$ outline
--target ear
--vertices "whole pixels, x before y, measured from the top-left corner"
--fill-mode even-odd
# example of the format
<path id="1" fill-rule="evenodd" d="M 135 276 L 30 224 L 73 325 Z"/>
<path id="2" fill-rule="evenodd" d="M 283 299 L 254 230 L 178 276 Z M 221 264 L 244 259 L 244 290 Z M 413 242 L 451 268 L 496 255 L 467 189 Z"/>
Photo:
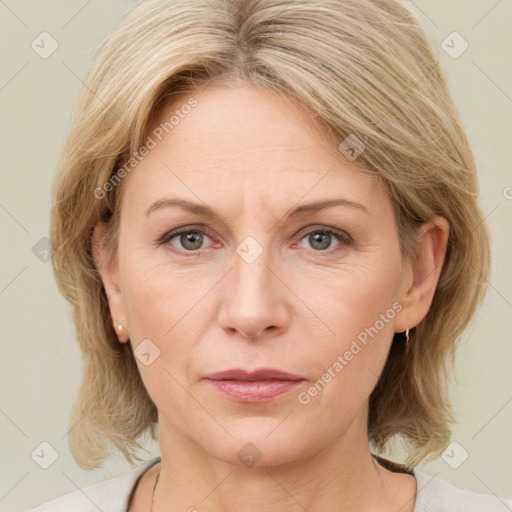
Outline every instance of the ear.
<path id="1" fill-rule="evenodd" d="M 402 332 L 412 328 L 420 323 L 427 314 L 430 308 L 445 258 L 449 231 L 449 224 L 445 218 L 437 216 L 424 223 L 419 229 L 417 239 L 418 245 L 416 259 L 404 266 L 402 291 L 400 301 L 402 308 L 395 318 L 395 332 Z"/>
<path id="2" fill-rule="evenodd" d="M 94 228 L 92 243 L 93 256 L 97 267 L 101 275 L 107 298 L 114 328 L 119 337 L 120 334 L 118 328 L 120 323 L 123 327 L 124 334 L 129 331 L 124 313 L 121 291 L 119 285 L 119 274 L 118 265 L 108 257 L 106 249 L 106 228 L 100 220 Z M 120 338 L 120 342 L 125 343 L 129 339 Z"/>

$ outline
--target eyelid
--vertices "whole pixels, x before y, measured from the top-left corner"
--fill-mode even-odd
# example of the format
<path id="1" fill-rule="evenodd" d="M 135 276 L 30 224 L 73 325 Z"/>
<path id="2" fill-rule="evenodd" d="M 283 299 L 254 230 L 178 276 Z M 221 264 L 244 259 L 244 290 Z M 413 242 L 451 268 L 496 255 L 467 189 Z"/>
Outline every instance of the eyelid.
<path id="1" fill-rule="evenodd" d="M 353 241 L 352 237 L 349 233 L 344 230 L 338 228 L 334 228 L 323 224 L 319 224 L 317 225 L 311 225 L 298 231 L 295 236 L 302 235 L 301 238 L 313 232 L 320 232 L 322 231 L 336 234 L 342 237 L 348 241 Z"/>
<path id="2" fill-rule="evenodd" d="M 197 231 L 201 232 L 207 235 L 211 238 L 211 231 L 208 227 L 204 225 L 199 224 L 197 225 L 186 225 L 182 227 L 176 228 L 165 232 L 158 240 L 159 243 L 164 243 L 170 239 L 178 235 L 179 234 Z"/>

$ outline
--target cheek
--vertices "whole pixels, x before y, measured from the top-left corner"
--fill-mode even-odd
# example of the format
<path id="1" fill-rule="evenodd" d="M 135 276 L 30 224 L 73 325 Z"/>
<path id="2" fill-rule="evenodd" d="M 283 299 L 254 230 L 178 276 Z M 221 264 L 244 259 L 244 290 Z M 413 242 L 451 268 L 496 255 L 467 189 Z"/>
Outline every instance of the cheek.
<path id="1" fill-rule="evenodd" d="M 194 347 L 203 338 L 197 316 L 202 310 L 200 300 L 207 290 L 205 285 L 200 285 L 190 272 L 178 272 L 154 257 L 143 253 L 133 253 L 124 260 L 123 303 L 129 325 L 131 341 L 143 382 L 152 399 L 161 410 L 163 404 L 173 403 L 173 407 L 181 408 L 188 404 L 187 397 L 179 383 L 186 383 L 194 356 Z M 141 354 L 149 352 L 150 364 L 146 365 Z"/>
<path id="2" fill-rule="evenodd" d="M 129 319 L 131 330 L 145 337 L 154 336 L 158 333 L 163 334 L 164 326 L 169 323 L 169 312 L 174 311 L 178 301 L 176 295 L 172 290 L 168 281 L 162 274 L 161 265 L 152 265 L 150 260 L 145 262 L 142 258 L 130 258 L 125 260 L 126 264 L 125 268 L 123 285 L 123 302 L 127 318 Z M 173 326 L 167 326 L 167 330 Z"/>
<path id="3" fill-rule="evenodd" d="M 304 343 L 308 339 L 314 339 L 315 343 L 309 346 L 308 350 L 318 382 L 303 397 L 303 403 L 309 403 L 314 407 L 329 403 L 334 416 L 344 417 L 348 410 L 359 408 L 373 389 L 384 366 L 394 332 L 394 318 L 402 306 L 397 302 L 401 268 L 399 259 L 383 258 L 381 253 L 347 264 L 346 268 L 316 276 L 315 286 L 300 291 L 315 314 L 315 323 L 305 319 L 301 329 L 309 334 L 304 337 Z"/>
<path id="4" fill-rule="evenodd" d="M 334 340 L 338 340 L 342 349 L 343 344 L 374 324 L 384 314 L 389 310 L 399 297 L 401 272 L 401 264 L 398 258 L 386 257 L 381 250 L 361 255 L 356 254 L 339 265 L 303 273 L 295 277 L 294 290 L 299 297 L 303 297 L 305 302 L 316 319 L 314 323 L 316 332 L 330 343 Z M 379 323 L 379 330 L 389 331 L 393 324 L 386 321 L 385 328 Z M 396 311 L 392 310 L 387 316 L 393 318 Z M 318 331 L 319 322 L 323 327 Z"/>
<path id="5" fill-rule="evenodd" d="M 122 294 L 127 316 L 138 321 L 145 320 L 150 325 L 153 332 L 159 332 L 156 328 L 158 324 L 168 322 L 179 314 L 187 295 L 193 295 L 195 287 L 193 272 L 182 271 L 175 265 L 170 265 L 168 261 L 159 253 L 159 248 L 152 253 L 146 250 L 134 248 L 125 256 L 121 272 L 123 285 Z M 171 324 L 164 332 L 160 331 L 160 336 L 173 326 Z M 154 320 L 158 320 L 156 325 Z"/>
<path id="6" fill-rule="evenodd" d="M 212 316 L 207 295 L 217 280 L 214 276 L 195 270 L 192 265 L 171 265 L 163 253 L 156 256 L 145 251 L 133 251 L 124 261 L 123 276 L 123 304 L 129 327 L 134 351 L 142 340 L 150 339 L 160 350 L 157 367 L 163 365 L 175 374 L 181 374 L 189 368 L 195 346 L 200 344 L 208 323 L 206 319 Z"/>

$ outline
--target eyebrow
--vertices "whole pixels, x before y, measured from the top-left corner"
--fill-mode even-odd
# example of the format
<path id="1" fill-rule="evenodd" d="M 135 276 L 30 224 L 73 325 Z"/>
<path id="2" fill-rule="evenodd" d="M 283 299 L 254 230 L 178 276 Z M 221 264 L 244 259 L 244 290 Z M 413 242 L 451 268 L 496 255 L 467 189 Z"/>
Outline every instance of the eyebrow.
<path id="1" fill-rule="evenodd" d="M 194 214 L 207 218 L 219 218 L 219 215 L 210 207 L 202 204 L 196 203 L 181 199 L 173 198 L 162 198 L 152 203 L 145 212 L 145 216 L 149 216 L 152 212 L 164 207 L 179 207 Z M 294 209 L 286 215 L 286 218 L 293 218 L 305 216 L 333 206 L 342 206 L 355 208 L 370 214 L 369 210 L 362 204 L 341 198 L 331 199 L 302 205 Z"/>

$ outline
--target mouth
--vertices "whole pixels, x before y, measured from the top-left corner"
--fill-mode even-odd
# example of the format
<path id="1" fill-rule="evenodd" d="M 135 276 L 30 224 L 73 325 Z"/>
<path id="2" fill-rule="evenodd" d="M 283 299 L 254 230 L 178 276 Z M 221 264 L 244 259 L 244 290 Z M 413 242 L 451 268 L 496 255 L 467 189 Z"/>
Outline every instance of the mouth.
<path id="1" fill-rule="evenodd" d="M 235 369 L 209 374 L 205 378 L 208 382 L 215 390 L 232 399 L 239 402 L 250 403 L 261 403 L 270 401 L 295 389 L 304 383 L 305 378 L 301 376 L 288 373 L 280 370 L 269 368 L 263 368 L 250 372 L 240 369 Z"/>

